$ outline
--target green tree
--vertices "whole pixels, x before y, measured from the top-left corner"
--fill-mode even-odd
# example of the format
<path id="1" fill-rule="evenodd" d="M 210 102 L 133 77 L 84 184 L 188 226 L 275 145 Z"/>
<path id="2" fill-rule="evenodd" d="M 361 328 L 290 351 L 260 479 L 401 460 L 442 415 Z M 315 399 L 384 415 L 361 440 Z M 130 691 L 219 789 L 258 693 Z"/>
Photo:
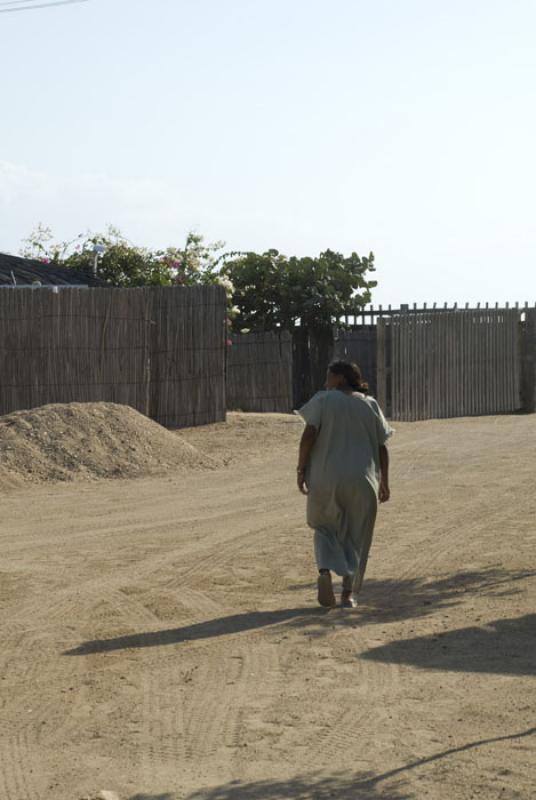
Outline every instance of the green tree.
<path id="1" fill-rule="evenodd" d="M 235 330 L 246 329 L 257 331 L 281 328 L 291 330 L 297 322 L 309 330 L 328 331 L 341 316 L 359 312 L 371 299 L 371 289 L 377 285 L 376 281 L 369 279 L 369 273 L 375 271 L 373 252 L 366 257 L 359 257 L 356 252 L 347 257 L 332 250 L 326 250 L 317 257 L 287 257 L 272 249 L 262 254 L 250 253 L 238 254 L 224 260 L 222 270 L 230 279 L 234 287 L 233 301 L 241 313 L 233 325 Z"/>

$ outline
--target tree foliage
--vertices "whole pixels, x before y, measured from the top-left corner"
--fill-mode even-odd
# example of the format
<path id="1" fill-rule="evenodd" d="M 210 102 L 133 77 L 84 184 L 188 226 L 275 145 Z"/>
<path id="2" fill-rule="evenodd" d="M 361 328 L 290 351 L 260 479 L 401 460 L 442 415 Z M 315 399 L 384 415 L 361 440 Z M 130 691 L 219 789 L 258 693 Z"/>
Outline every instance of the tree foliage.
<path id="1" fill-rule="evenodd" d="M 270 250 L 262 254 L 246 253 L 224 261 L 223 271 L 228 275 L 234 287 L 233 300 L 240 310 L 239 321 L 235 321 L 235 328 L 257 330 L 292 329 L 298 321 L 309 329 L 329 329 L 336 320 L 345 314 L 357 313 L 371 298 L 371 289 L 377 285 L 376 281 L 369 279 L 368 273 L 375 271 L 373 252 L 366 257 L 359 257 L 356 252 L 347 257 L 333 250 L 326 250 L 317 257 L 287 257 L 275 250 Z"/>
<path id="2" fill-rule="evenodd" d="M 56 242 L 50 229 L 40 224 L 24 242 L 22 255 L 88 272 L 92 271 L 95 263 L 95 248 L 103 249 L 97 258 L 97 275 L 113 286 L 126 287 L 222 284 L 226 289 L 230 324 L 236 332 L 243 330 L 259 331 L 281 329 L 291 330 L 299 321 L 303 327 L 313 330 L 330 330 L 333 323 L 346 314 L 357 313 L 371 298 L 371 289 L 378 284 L 368 276 L 375 271 L 373 253 L 361 258 L 354 252 L 349 257 L 328 249 L 316 257 L 287 257 L 273 249 L 263 253 L 222 253 L 223 243 L 206 243 L 202 235 L 188 232 L 184 246 L 155 250 L 136 246 L 126 239 L 118 229 L 110 226 L 105 233 L 86 232 L 70 242 Z"/>

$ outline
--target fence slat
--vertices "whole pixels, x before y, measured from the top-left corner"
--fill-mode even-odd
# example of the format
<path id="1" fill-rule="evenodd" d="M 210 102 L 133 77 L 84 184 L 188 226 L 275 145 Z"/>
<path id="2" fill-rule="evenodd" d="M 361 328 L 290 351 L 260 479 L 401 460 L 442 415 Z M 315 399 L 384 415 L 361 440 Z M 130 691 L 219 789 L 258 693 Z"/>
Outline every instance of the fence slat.
<path id="1" fill-rule="evenodd" d="M 386 321 L 381 317 L 378 321 L 376 346 L 377 350 L 377 374 L 376 379 L 377 389 L 376 394 L 380 407 L 385 410 L 387 406 L 386 367 Z"/>

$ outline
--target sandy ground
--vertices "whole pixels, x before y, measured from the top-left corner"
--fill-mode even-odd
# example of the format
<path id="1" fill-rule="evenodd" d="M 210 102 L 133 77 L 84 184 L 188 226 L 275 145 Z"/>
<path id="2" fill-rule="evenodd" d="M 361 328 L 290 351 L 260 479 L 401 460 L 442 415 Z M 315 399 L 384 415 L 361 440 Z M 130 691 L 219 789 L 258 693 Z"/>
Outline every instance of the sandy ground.
<path id="1" fill-rule="evenodd" d="M 294 487 L 296 450 L 302 424 L 290 415 L 231 415 L 227 424 L 185 432 L 187 440 L 221 464 L 215 471 L 159 477 L 26 487 L 3 494 L 0 534 L 0 603 L 2 642 L 0 653 L 0 800 L 76 800 L 95 797 L 101 788 L 117 792 L 121 800 L 267 800 L 286 798 L 499 800 L 536 798 L 535 674 L 536 670 L 536 495 L 535 488 L 536 416 L 509 416 L 399 424 L 392 445 L 392 500 L 381 509 L 363 595 L 357 612 L 316 608 L 311 535 L 304 523 L 304 500 Z"/>
<path id="2" fill-rule="evenodd" d="M 0 492 L 15 488 L 20 488 L 26 484 L 66 481 L 77 482 L 107 478 L 136 478 L 162 474 L 171 470 L 178 473 L 212 469 L 218 465 L 209 457 L 201 453 L 176 432 L 169 431 L 128 406 L 102 402 L 98 403 L 73 403 L 48 405 L 31 410 L 22 410 L 0 417 Z"/>

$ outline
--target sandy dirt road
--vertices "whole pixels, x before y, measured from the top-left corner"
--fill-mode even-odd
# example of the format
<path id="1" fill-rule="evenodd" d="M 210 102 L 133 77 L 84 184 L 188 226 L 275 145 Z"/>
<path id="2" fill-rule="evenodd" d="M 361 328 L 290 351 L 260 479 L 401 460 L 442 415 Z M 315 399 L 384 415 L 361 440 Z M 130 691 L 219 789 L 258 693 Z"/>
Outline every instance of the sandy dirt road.
<path id="1" fill-rule="evenodd" d="M 288 415 L 231 415 L 227 424 L 185 432 L 188 440 L 220 461 L 221 469 L 193 475 L 26 488 L 3 495 L 0 534 L 0 605 L 2 645 L 0 649 L 0 800 L 81 800 L 108 788 L 125 800 L 264 800 L 335 797 L 341 800 L 467 800 L 531 800 L 536 797 L 536 557 L 536 416 L 511 416 L 399 424 L 392 445 L 392 499 L 380 512 L 365 585 L 357 612 L 316 608 L 311 535 L 304 522 L 304 501 L 295 488 L 296 450 L 302 423 Z"/>

